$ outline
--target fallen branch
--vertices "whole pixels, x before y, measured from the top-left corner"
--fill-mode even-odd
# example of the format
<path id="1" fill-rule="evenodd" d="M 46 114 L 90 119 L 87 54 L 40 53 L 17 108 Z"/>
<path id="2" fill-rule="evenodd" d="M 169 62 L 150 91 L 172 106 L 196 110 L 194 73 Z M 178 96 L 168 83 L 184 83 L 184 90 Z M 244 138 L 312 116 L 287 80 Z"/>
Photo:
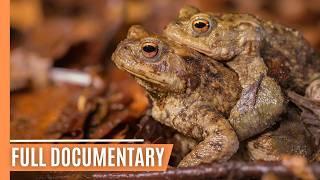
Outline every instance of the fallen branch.
<path id="1" fill-rule="evenodd" d="M 290 170 L 280 162 L 228 162 L 224 163 L 219 163 L 203 165 L 197 167 L 179 168 L 170 168 L 166 171 L 160 172 L 35 172 L 31 175 L 32 172 L 16 172 L 10 175 L 14 177 L 25 177 L 43 179 L 60 179 L 65 178 L 72 179 L 70 178 L 97 179 L 140 179 L 138 180 L 147 179 L 197 179 L 197 180 L 210 178 L 211 179 L 219 178 L 220 179 L 246 179 L 250 178 L 256 179 L 260 178 L 268 173 L 271 173 L 278 177 L 291 179 L 296 177 L 291 170 Z M 320 163 L 314 163 L 308 166 L 315 177 L 320 177 Z"/>

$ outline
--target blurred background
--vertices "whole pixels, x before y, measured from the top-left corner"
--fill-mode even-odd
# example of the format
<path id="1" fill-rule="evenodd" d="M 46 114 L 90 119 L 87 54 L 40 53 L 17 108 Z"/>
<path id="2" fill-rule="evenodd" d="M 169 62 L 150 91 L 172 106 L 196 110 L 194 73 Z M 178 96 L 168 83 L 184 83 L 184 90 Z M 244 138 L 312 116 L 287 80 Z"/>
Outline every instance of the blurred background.
<path id="1" fill-rule="evenodd" d="M 144 92 L 128 74 L 117 70 L 111 62 L 110 57 L 116 46 L 126 35 L 128 28 L 134 24 L 140 24 L 150 31 L 160 33 L 166 24 L 176 16 L 180 8 L 186 4 L 191 4 L 203 10 L 218 12 L 241 12 L 254 14 L 266 19 L 275 21 L 300 30 L 313 47 L 320 49 L 320 0 L 203 0 L 199 1 L 193 0 L 152 0 L 11 0 L 11 25 L 10 29 L 11 51 L 11 139 L 89 138 L 144 138 L 147 143 L 173 143 L 177 140 L 173 137 L 174 131 L 163 126 L 152 120 L 148 115 L 148 100 Z"/>

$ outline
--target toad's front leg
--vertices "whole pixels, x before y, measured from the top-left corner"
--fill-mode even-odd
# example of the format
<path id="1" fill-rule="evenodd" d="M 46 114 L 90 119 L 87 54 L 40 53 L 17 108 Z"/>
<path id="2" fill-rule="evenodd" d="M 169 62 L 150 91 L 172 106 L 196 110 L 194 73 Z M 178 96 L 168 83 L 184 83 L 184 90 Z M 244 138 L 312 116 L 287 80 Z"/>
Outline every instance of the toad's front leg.
<path id="1" fill-rule="evenodd" d="M 181 112 L 174 118 L 169 121 L 163 122 L 167 125 L 172 127 L 177 130 L 181 133 L 185 135 L 190 136 L 201 141 L 198 145 L 194 147 L 192 151 L 184 157 L 182 161 L 180 162 L 179 167 L 194 166 L 198 165 L 201 163 L 209 163 L 215 161 L 225 161 L 229 159 L 237 150 L 239 145 L 238 139 L 233 129 L 227 120 L 211 108 L 206 106 L 191 107 Z"/>
<path id="2" fill-rule="evenodd" d="M 202 163 L 219 162 L 226 161 L 231 158 L 232 155 L 237 151 L 239 146 L 239 142 L 235 133 L 232 129 L 230 125 L 228 124 L 229 127 L 226 126 L 226 120 L 220 120 L 225 122 L 220 122 L 207 128 L 208 134 L 203 141 L 202 141 L 196 146 L 195 146 L 193 150 L 182 159 L 178 166 L 181 167 L 195 166 Z"/>
<path id="3" fill-rule="evenodd" d="M 267 69 L 262 58 L 255 56 L 240 56 L 227 64 L 237 72 L 242 88 L 242 94 L 236 105 L 231 111 L 229 119 L 230 123 L 237 133 L 240 140 L 246 139 L 263 131 L 273 125 L 278 118 L 277 117 L 283 112 L 285 105 L 284 98 L 280 87 L 275 80 L 267 76 Z"/>

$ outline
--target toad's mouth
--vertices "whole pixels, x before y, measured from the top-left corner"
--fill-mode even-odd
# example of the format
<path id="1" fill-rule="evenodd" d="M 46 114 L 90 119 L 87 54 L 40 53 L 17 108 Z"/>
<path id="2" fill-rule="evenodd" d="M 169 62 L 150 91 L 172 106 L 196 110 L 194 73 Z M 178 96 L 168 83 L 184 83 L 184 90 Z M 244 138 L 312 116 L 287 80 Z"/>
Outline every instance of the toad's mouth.
<path id="1" fill-rule="evenodd" d="M 180 43 L 184 45 L 189 47 L 194 50 L 204 54 L 208 56 L 211 56 L 212 54 L 211 50 L 210 50 L 206 48 L 201 46 L 202 45 L 197 45 L 193 40 L 189 39 L 185 38 L 187 39 L 178 39 Z"/>
<path id="2" fill-rule="evenodd" d="M 121 68 L 123 69 L 135 77 L 136 77 L 147 82 L 159 85 L 165 87 L 169 84 L 168 83 L 164 81 L 161 81 L 149 76 L 144 75 L 146 74 L 141 74 L 136 72 L 124 67 Z"/>
<path id="3" fill-rule="evenodd" d="M 204 54 L 208 56 L 211 56 L 212 53 L 211 50 L 204 47 L 194 42 L 198 42 L 195 40 L 190 39 L 192 38 L 183 38 L 183 36 L 180 36 L 179 33 L 171 33 L 164 31 L 165 35 L 170 39 L 178 43 L 186 46 L 194 50 Z"/>
<path id="4" fill-rule="evenodd" d="M 125 58 L 123 58 L 117 59 L 119 58 L 115 58 L 114 62 L 115 64 L 118 68 L 127 72 L 133 76 L 141 79 L 147 82 L 159 85 L 164 87 L 168 86 L 169 83 L 165 81 L 165 78 L 160 78 L 159 75 L 153 75 L 152 73 L 148 74 L 143 70 L 137 69 L 139 68 L 134 68 L 134 66 L 129 65 L 121 60 Z"/>
<path id="5" fill-rule="evenodd" d="M 184 81 L 182 82 L 176 78 L 166 76 L 152 75 L 154 74 L 146 75 L 145 73 L 141 73 L 123 67 L 119 69 L 122 69 L 126 71 L 132 75 L 137 79 L 139 84 L 148 89 L 153 87 L 150 86 L 152 83 L 155 88 L 160 91 L 162 90 L 166 90 L 170 89 L 171 91 L 175 91 L 177 92 L 182 90 L 185 89 L 186 85 Z"/>
<path id="6" fill-rule="evenodd" d="M 211 56 L 211 51 L 199 48 L 198 46 L 192 45 L 189 47 L 195 50 L 208 56 Z"/>

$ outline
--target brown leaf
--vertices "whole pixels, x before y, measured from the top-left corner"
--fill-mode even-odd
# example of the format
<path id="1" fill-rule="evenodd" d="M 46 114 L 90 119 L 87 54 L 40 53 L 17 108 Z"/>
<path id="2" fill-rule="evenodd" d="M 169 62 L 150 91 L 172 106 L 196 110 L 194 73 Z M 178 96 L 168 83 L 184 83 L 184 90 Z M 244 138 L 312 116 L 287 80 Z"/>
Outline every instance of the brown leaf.
<path id="1" fill-rule="evenodd" d="M 68 128 L 70 124 L 70 120 L 76 114 L 68 112 L 69 116 L 62 115 L 64 111 L 69 111 L 76 112 L 70 104 L 70 103 L 74 102 L 81 91 L 81 89 L 73 87 L 61 86 L 47 86 L 47 87 L 35 90 L 31 92 L 23 92 L 14 94 L 11 98 L 12 111 L 11 112 L 11 120 L 10 124 L 11 132 L 11 139 L 36 139 L 55 138 L 59 138 L 64 131 Z M 50 129 L 54 124 L 58 123 L 61 119 L 65 119 L 63 124 L 60 125 L 59 131 L 52 132 Z"/>

